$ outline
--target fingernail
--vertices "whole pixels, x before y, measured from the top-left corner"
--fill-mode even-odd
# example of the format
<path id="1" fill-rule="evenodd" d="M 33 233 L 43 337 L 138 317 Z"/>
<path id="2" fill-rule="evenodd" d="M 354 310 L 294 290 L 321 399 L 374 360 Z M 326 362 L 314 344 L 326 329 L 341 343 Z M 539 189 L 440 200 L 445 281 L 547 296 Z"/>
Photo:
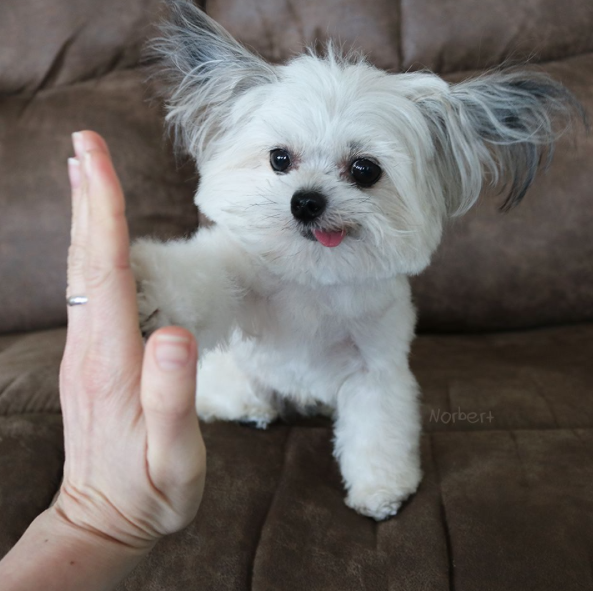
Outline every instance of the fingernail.
<path id="1" fill-rule="evenodd" d="M 159 367 L 164 371 L 173 371 L 181 369 L 187 365 L 190 357 L 190 340 L 181 336 L 165 334 L 160 334 L 156 338 L 155 358 Z"/>
<path id="2" fill-rule="evenodd" d="M 77 158 L 68 158 L 68 170 L 70 183 L 72 189 L 78 189 L 81 183 L 81 177 L 80 164 Z"/>
<path id="3" fill-rule="evenodd" d="M 76 132 L 72 134 L 72 139 L 74 150 L 78 158 L 80 158 L 84 152 L 84 143 L 83 134 L 80 132 Z"/>

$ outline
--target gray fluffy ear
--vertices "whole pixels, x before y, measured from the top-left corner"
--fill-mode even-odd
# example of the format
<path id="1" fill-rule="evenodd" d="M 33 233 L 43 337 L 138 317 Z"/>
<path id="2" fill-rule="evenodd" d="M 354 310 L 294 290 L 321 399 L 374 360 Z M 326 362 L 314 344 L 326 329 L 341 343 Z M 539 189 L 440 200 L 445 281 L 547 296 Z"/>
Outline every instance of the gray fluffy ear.
<path id="1" fill-rule="evenodd" d="M 555 142 L 561 133 L 567 129 L 574 114 L 585 120 L 584 111 L 573 95 L 563 86 L 544 74 L 521 71 L 499 71 L 450 86 L 445 96 L 424 96 L 418 103 L 428 123 L 435 142 L 437 168 L 446 192 L 448 210 L 451 215 L 461 215 L 474 204 L 480 193 L 484 180 L 507 194 L 500 210 L 507 211 L 521 201 L 541 165 L 547 166 L 551 160 Z"/>
<path id="2" fill-rule="evenodd" d="M 170 18 L 161 28 L 162 36 L 153 43 L 152 49 L 157 58 L 157 76 L 165 76 L 168 87 L 167 120 L 174 130 L 176 138 L 194 157 L 199 158 L 207 146 L 224 128 L 234 100 L 251 88 L 276 81 L 275 68 L 249 51 L 232 37 L 226 30 L 188 0 L 166 0 L 170 10 Z"/>

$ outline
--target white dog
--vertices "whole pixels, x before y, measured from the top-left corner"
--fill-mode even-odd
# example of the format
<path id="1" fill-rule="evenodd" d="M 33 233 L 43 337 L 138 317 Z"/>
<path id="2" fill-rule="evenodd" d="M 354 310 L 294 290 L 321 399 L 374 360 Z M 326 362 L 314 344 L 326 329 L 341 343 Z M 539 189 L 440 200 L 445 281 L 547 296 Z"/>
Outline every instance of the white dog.
<path id="1" fill-rule="evenodd" d="M 188 2 L 173 2 L 173 19 L 158 47 L 172 77 L 167 117 L 184 146 L 197 161 L 201 178 L 194 202 L 215 225 L 200 230 L 189 240 L 164 243 L 142 240 L 133 247 L 133 263 L 138 281 L 141 324 L 145 333 L 168 324 L 181 324 L 196 333 L 202 354 L 197 401 L 198 414 L 205 420 L 251 421 L 263 428 L 278 417 L 277 397 L 288 397 L 302 407 L 317 403 L 332 409 L 335 422 L 335 450 L 347 491 L 347 505 L 378 520 L 395 514 L 403 501 L 418 488 L 421 477 L 419 442 L 421 426 L 417 384 L 407 362 L 416 319 L 407 277 L 424 270 L 439 242 L 446 217 L 463 213 L 478 199 L 484 180 L 507 188 L 506 210 L 520 201 L 531 182 L 542 157 L 551 155 L 556 115 L 565 118 L 576 104 L 566 89 L 542 75 L 501 71 L 452 86 L 431 73 L 388 74 L 369 65 L 361 56 L 340 56 L 330 47 L 322 58 L 310 52 L 280 66 L 269 65 L 235 41 L 226 31 Z"/>

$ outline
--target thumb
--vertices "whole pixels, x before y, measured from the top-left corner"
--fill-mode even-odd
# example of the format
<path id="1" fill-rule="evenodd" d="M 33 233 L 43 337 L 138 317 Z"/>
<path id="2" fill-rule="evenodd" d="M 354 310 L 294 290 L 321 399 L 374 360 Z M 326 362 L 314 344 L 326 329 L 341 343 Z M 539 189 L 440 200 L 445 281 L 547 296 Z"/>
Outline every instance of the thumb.
<path id="1" fill-rule="evenodd" d="M 205 451 L 195 407 L 197 354 L 197 345 L 194 337 L 189 331 L 175 326 L 158 330 L 150 338 L 145 349 L 141 383 L 141 401 L 147 432 L 147 460 L 150 477 L 155 487 L 170 500 L 174 506 L 178 503 L 184 505 L 197 494 L 201 494 L 205 472 Z"/>

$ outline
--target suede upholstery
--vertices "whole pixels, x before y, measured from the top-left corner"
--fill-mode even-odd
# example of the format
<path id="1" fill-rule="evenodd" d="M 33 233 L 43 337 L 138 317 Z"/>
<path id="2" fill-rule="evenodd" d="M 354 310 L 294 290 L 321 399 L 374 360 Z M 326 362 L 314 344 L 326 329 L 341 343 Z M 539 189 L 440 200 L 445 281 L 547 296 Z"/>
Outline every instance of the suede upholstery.
<path id="1" fill-rule="evenodd" d="M 519 208 L 503 216 L 496 196 L 487 196 L 465 217 L 452 221 L 431 267 L 413 282 L 421 333 L 412 347 L 411 364 L 423 390 L 423 484 L 397 517 L 379 525 L 346 509 L 337 465 L 331 454 L 331 424 L 322 419 L 296 419 L 261 431 L 222 422 L 203 426 L 209 457 L 207 488 L 198 519 L 184 531 L 165 539 L 118 589 L 129 591 L 223 590 L 286 591 L 433 590 L 568 591 L 593 588 L 593 243 L 593 137 L 578 129 L 561 140 L 552 168 L 539 178 Z M 151 99 L 140 63 L 141 47 L 162 10 L 159 0 L 78 0 L 8 0 L 0 3 L 0 450 L 0 557 L 13 545 L 34 517 L 48 506 L 59 485 L 64 458 L 57 377 L 65 337 L 65 266 L 69 232 L 69 202 L 65 161 L 70 152 L 70 132 L 83 128 L 94 128 L 108 139 L 127 197 L 132 235 L 183 236 L 195 230 L 199 219 L 191 198 L 198 179 L 192 164 L 174 155 L 164 130 L 161 104 Z M 302 0 L 211 0 L 201 5 L 235 35 L 273 61 L 285 60 L 303 47 L 333 37 L 365 51 L 373 63 L 395 71 L 428 66 L 454 80 L 507 60 L 527 57 L 567 85 L 593 114 L 593 5 L 590 0 L 438 0 Z"/>
<path id="2" fill-rule="evenodd" d="M 331 427 L 327 421 L 315 419 L 275 425 L 265 432 L 221 422 L 202 426 L 209 455 L 207 490 L 197 519 L 188 529 L 162 541 L 119 589 L 129 591 L 221 589 L 353 591 L 366 590 L 547 590 L 591 588 L 589 558 L 593 544 L 593 421 L 591 351 L 593 324 L 579 326 L 467 336 L 423 335 L 415 341 L 411 361 L 424 393 L 423 482 L 419 491 L 395 519 L 379 524 L 355 514 L 344 505 L 338 468 L 331 454 Z M 47 506 L 60 483 L 62 448 L 56 373 L 66 331 L 60 329 L 0 339 L 0 556 L 12 545 L 35 515 Z"/>
<path id="3" fill-rule="evenodd" d="M 164 237 L 185 234 L 196 228 L 197 218 L 190 198 L 198 179 L 191 163 L 175 162 L 163 130 L 161 109 L 146 88 L 146 74 L 138 66 L 142 40 L 153 35 L 160 5 L 157 0 L 128 2 L 124 11 L 114 3 L 80 2 L 73 11 L 66 0 L 4 2 L 0 4 L 0 168 L 12 174 L 0 174 L 2 225 L 0 229 L 0 276 L 9 277 L 0 294 L 0 332 L 58 327 L 66 321 L 63 302 L 69 207 L 64 161 L 70 152 L 69 132 L 87 126 L 104 134 L 111 145 L 127 196 L 132 235 L 152 234 Z M 467 216 L 453 221 L 432 266 L 414 281 L 421 330 L 481 330 L 521 328 L 593 319 L 593 240 L 589 237 L 593 214 L 590 197 L 593 138 L 578 128 L 560 143 L 552 168 L 537 181 L 521 206 L 507 216 L 498 213 L 499 200 L 487 198 Z M 439 7 L 428 0 L 412 7 L 394 0 L 375 0 L 362 4 L 348 0 L 281 3 L 270 0 L 212 0 L 207 10 L 241 39 L 272 60 L 286 59 L 304 47 L 332 36 L 347 45 L 362 48 L 377 65 L 396 69 L 421 64 L 439 68 L 438 61 L 428 59 L 436 33 L 444 34 L 437 24 L 413 34 L 415 20 L 432 16 Z M 589 111 L 593 111 L 593 36 L 581 33 L 593 30 L 593 12 L 589 0 L 570 0 L 575 9 L 556 14 L 552 0 L 528 0 L 540 20 L 547 15 L 557 50 L 542 57 L 566 58 L 539 66 L 569 86 Z M 454 68 L 474 68 L 530 52 L 539 55 L 542 38 L 518 46 L 510 37 L 503 52 L 479 41 L 489 35 L 498 39 L 494 20 L 479 19 L 448 40 L 452 48 L 465 46 L 469 55 L 481 55 L 485 62 L 458 59 L 442 69 L 453 78 L 461 77 Z M 463 19 L 466 10 L 478 11 L 479 2 L 446 2 L 447 27 Z M 418 44 L 418 57 L 402 59 L 411 40 Z"/>

